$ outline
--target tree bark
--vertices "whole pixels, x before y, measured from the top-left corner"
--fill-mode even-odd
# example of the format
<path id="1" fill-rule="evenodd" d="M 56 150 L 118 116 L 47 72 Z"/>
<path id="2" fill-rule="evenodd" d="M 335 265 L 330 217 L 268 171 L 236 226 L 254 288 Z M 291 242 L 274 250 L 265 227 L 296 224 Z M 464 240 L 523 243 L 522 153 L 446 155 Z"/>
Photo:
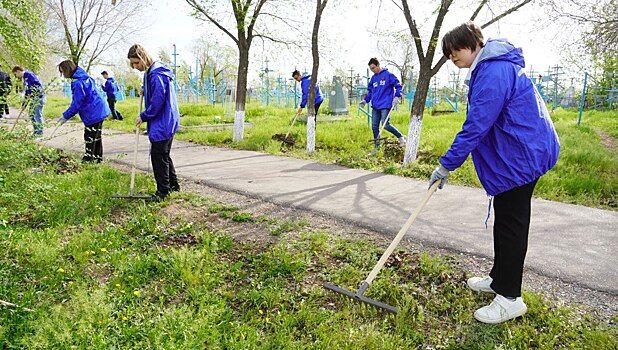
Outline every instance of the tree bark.
<path id="1" fill-rule="evenodd" d="M 239 50 L 239 56 L 238 73 L 236 91 L 236 109 L 234 121 L 234 130 L 233 141 L 238 142 L 242 141 L 244 136 L 245 108 L 247 93 L 248 70 L 249 62 L 249 47 L 246 42 L 247 41 L 241 39 L 238 46 Z"/>
<path id="2" fill-rule="evenodd" d="M 328 0 L 316 0 L 316 12 L 312 34 L 312 57 L 313 61 L 311 78 L 308 90 L 307 107 L 308 114 L 306 128 L 307 126 L 307 151 L 310 156 L 315 150 L 315 140 L 316 122 L 315 115 L 316 117 L 315 108 L 315 86 L 317 85 L 319 65 L 319 50 L 318 46 L 319 32 L 319 28 L 322 14 L 324 9 L 327 4 Z"/>

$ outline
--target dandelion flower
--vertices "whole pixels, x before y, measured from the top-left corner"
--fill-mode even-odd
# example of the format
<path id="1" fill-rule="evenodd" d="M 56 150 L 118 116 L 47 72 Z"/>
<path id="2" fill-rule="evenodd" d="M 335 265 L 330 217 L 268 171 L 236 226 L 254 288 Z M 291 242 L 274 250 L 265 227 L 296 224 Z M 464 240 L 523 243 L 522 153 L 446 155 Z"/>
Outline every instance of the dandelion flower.
<path id="1" fill-rule="evenodd" d="M 102 248 L 100 249 L 102 252 L 106 252 L 108 250 L 106 248 Z"/>
<path id="2" fill-rule="evenodd" d="M 65 271 L 63 268 L 59 268 L 57 271 L 57 272 L 62 273 L 66 272 Z"/>
<path id="3" fill-rule="evenodd" d="M 133 292 L 134 295 L 139 296 L 140 295 L 140 291 L 137 291 L 137 290 Z"/>

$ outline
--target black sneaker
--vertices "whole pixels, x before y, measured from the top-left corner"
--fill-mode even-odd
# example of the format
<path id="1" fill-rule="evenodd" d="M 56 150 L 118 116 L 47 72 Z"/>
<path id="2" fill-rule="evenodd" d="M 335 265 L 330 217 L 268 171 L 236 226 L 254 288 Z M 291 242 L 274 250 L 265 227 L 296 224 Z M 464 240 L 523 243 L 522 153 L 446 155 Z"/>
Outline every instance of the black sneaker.
<path id="1" fill-rule="evenodd" d="M 175 185 L 170 186 L 170 192 L 178 192 L 180 191 L 180 187 L 179 184 L 175 184 Z"/>

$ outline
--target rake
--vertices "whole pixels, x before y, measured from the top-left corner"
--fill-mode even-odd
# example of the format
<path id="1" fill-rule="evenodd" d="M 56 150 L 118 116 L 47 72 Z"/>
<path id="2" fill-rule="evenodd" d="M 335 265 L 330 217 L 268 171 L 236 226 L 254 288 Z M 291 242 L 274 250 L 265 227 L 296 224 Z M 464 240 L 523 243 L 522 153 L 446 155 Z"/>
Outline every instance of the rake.
<path id="1" fill-rule="evenodd" d="M 363 295 L 382 268 L 402 239 L 430 198 L 437 189 L 441 181 L 437 181 L 433 184 L 432 184 L 414 211 L 407 220 L 394 239 L 381 257 L 368 276 L 361 284 L 356 293 L 339 287 L 327 282 L 323 284 L 325 288 L 352 299 L 358 301 L 380 308 L 392 313 L 397 314 L 398 308 L 370 298 L 366 297 Z"/>
<path id="2" fill-rule="evenodd" d="M 139 133 L 140 129 L 139 126 L 136 126 L 135 133 L 135 141 L 133 161 L 131 175 L 130 190 L 129 195 L 112 195 L 112 198 L 133 199 L 139 199 L 148 201 L 152 200 L 152 196 L 144 195 L 138 195 L 134 194 L 134 189 L 136 169 L 136 165 L 138 152 L 139 138 Z M 139 110 L 139 114 L 141 114 L 143 97 L 140 100 Z"/>
<path id="3" fill-rule="evenodd" d="M 279 134 L 274 135 L 272 138 L 274 139 L 278 139 L 287 144 L 291 146 L 293 146 L 294 145 L 296 141 L 292 138 L 288 138 L 293 127 L 295 123 L 295 122 L 300 114 L 299 110 L 294 117 L 292 122 L 286 134 L 285 135 Z"/>

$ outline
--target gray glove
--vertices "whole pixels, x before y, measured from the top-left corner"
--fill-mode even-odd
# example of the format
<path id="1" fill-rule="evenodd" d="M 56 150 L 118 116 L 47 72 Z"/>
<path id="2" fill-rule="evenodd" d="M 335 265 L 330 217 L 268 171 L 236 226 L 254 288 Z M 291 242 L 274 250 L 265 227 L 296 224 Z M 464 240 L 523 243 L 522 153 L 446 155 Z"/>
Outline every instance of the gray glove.
<path id="1" fill-rule="evenodd" d="M 400 97 L 394 97 L 392 103 L 392 107 L 390 108 L 394 108 L 399 104 L 400 100 Z"/>
<path id="2" fill-rule="evenodd" d="M 430 178 L 429 185 L 430 188 L 436 181 L 441 181 L 439 187 L 437 188 L 442 189 L 446 183 L 450 172 L 449 170 L 440 165 L 440 167 L 437 167 L 433 172 Z"/>
<path id="3" fill-rule="evenodd" d="M 57 121 L 56 123 L 59 125 L 62 125 L 67 122 L 67 119 L 63 118 L 65 117 L 60 117 Z"/>
<path id="4" fill-rule="evenodd" d="M 367 102 L 364 100 L 362 100 L 359 105 L 362 109 L 363 108 L 367 105 Z"/>

